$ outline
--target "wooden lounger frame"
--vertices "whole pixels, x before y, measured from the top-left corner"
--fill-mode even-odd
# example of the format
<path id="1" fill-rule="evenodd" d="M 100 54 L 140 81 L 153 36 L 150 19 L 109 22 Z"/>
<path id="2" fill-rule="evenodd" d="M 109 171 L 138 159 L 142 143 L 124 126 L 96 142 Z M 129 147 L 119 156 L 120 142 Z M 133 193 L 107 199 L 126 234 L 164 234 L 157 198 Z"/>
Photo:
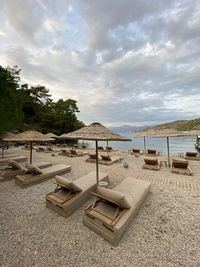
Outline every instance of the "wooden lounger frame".
<path id="1" fill-rule="evenodd" d="M 86 212 L 88 216 L 92 217 L 94 216 L 90 214 L 89 210 L 93 210 L 103 216 L 111 220 L 111 223 L 105 222 L 103 222 L 111 226 L 115 225 L 118 221 L 123 215 L 126 209 L 125 209 L 121 207 L 115 202 L 107 198 L 105 198 L 96 193 L 92 192 L 89 192 L 92 194 L 96 196 L 97 197 L 93 203 L 85 209 Z M 100 200 L 101 201 L 107 202 L 112 204 L 112 206 L 116 206 L 116 210 L 114 216 L 112 217 L 108 216 L 108 215 L 103 213 L 96 209 L 95 208 Z M 103 218 L 102 217 L 98 217 L 98 215 L 97 214 L 97 218 L 101 220 L 101 222 Z"/>
<path id="2" fill-rule="evenodd" d="M 56 197 L 62 199 L 60 200 L 64 200 L 60 203 L 58 204 L 63 204 L 70 200 L 72 198 L 76 195 L 80 193 L 81 192 L 76 192 L 71 190 L 71 189 L 64 187 L 60 185 L 57 185 L 55 189 L 51 192 L 46 195 L 50 196 L 62 189 L 67 189 L 69 191 L 66 196 L 65 198 L 59 197 L 61 196 L 56 195 Z"/>

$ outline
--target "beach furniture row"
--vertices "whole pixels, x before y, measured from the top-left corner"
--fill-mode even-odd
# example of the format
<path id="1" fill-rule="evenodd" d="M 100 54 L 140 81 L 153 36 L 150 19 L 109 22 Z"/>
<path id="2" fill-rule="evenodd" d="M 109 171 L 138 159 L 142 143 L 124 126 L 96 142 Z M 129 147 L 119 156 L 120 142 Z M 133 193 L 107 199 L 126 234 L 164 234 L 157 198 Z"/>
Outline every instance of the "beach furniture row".
<path id="1" fill-rule="evenodd" d="M 71 167 L 63 164 L 53 165 L 47 162 L 41 162 L 33 164 L 26 163 L 24 167 L 13 159 L 8 159 L 7 162 L 8 166 L 0 170 L 0 182 L 17 177 L 14 182 L 23 188 L 33 185 L 51 178 L 55 177 L 55 189 L 46 195 L 46 207 L 56 212 L 63 217 L 68 217 L 74 212 L 87 200 L 93 195 L 95 196 L 95 200 L 85 210 L 83 218 L 83 224 L 101 236 L 113 245 L 116 246 L 119 242 L 128 225 L 129 225 L 148 195 L 150 188 L 150 184 L 149 182 L 137 180 L 131 177 L 125 179 L 114 189 L 105 188 L 101 186 L 97 186 L 95 172 L 91 172 L 80 177 L 74 181 L 70 180 L 63 176 L 65 173 L 70 172 Z M 100 184 L 104 181 L 109 181 L 109 177 L 107 173 L 99 173 Z M 28 159 L 24 156 L 24 162 Z"/>

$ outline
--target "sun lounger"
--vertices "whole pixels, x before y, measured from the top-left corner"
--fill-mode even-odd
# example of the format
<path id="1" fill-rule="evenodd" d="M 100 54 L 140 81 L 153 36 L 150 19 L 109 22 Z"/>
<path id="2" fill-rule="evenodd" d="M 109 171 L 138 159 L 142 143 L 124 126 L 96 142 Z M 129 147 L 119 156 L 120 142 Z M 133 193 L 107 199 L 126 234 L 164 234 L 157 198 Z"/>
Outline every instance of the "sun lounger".
<path id="1" fill-rule="evenodd" d="M 100 151 L 104 151 L 104 147 L 102 146 L 98 146 L 98 150 Z"/>
<path id="2" fill-rule="evenodd" d="M 81 151 L 81 152 L 76 151 L 76 150 L 71 149 L 70 149 L 68 154 L 67 152 L 67 156 L 70 157 L 80 157 L 88 154 L 86 151 L 85 153 Z"/>
<path id="3" fill-rule="evenodd" d="M 96 174 L 95 172 L 91 172 L 87 174 L 86 174 L 74 181 L 68 180 L 67 178 L 60 176 L 56 176 L 55 179 L 56 187 L 54 191 L 47 194 L 46 197 L 46 207 L 47 207 L 53 210 L 62 216 L 67 217 L 70 215 L 88 199 L 91 195 L 90 196 L 90 191 L 96 191 Z M 108 180 L 108 175 L 105 173 L 100 173 L 99 176 L 99 181 L 106 180 Z"/>
<path id="4" fill-rule="evenodd" d="M 27 156 L 15 156 L 17 157 L 12 157 L 11 159 L 17 162 L 23 162 L 27 161 Z M 4 158 L 0 159 L 0 166 L 3 166 L 8 164 L 9 158 Z"/>
<path id="5" fill-rule="evenodd" d="M 70 153 L 69 150 L 65 149 L 60 149 L 62 150 L 58 153 L 59 154 L 57 155 L 66 156 Z"/>
<path id="6" fill-rule="evenodd" d="M 117 162 L 119 162 L 124 158 L 117 156 L 112 156 L 112 157 L 105 155 L 101 155 L 101 159 L 100 157 L 98 163 L 101 164 L 109 166 Z M 93 163 L 97 162 L 96 161 L 96 154 L 89 154 L 89 158 L 86 159 L 86 162 Z"/>
<path id="7" fill-rule="evenodd" d="M 130 152 L 131 155 L 140 155 L 141 154 L 140 149 L 131 149 Z"/>
<path id="8" fill-rule="evenodd" d="M 109 152 L 113 151 L 113 148 L 109 146 L 108 146 L 104 148 L 106 149 L 105 150 Z"/>
<path id="9" fill-rule="evenodd" d="M 172 159 L 171 166 L 171 171 L 174 173 L 178 173 L 187 175 L 191 175 L 193 174 L 191 169 L 189 165 L 189 161 L 188 160 Z"/>
<path id="10" fill-rule="evenodd" d="M 96 161 L 96 154 L 88 154 L 88 159 L 87 157 L 86 162 L 95 163 Z M 99 160 L 100 160 L 100 159 L 99 158 Z"/>
<path id="11" fill-rule="evenodd" d="M 184 157 L 186 158 L 184 159 L 193 160 L 200 160 L 200 154 L 196 152 L 186 152 Z"/>
<path id="12" fill-rule="evenodd" d="M 146 155 L 149 156 L 157 156 L 158 155 L 156 150 L 152 149 L 147 149 Z"/>
<path id="13" fill-rule="evenodd" d="M 113 189 L 115 190 L 99 187 L 97 189 L 96 199 L 93 204 L 86 208 L 85 213 L 83 219 L 83 224 L 101 236 L 113 245 L 117 245 L 119 242 L 129 223 L 131 223 L 133 217 L 134 217 L 146 198 L 150 189 L 150 183 L 138 180 L 131 177 L 128 177 L 120 184 Z"/>
<path id="14" fill-rule="evenodd" d="M 27 166 L 23 166 L 16 162 L 17 161 L 10 160 L 7 167 L 3 169 L 0 169 L 0 182 L 1 182 L 13 179 L 14 178 L 18 175 L 22 175 L 27 173 L 28 171 L 30 174 L 30 170 L 28 170 Z M 51 166 L 53 164 L 46 162 L 37 162 L 33 165 L 41 169 L 46 168 Z"/>
<path id="15" fill-rule="evenodd" d="M 159 170 L 160 168 L 160 161 L 156 158 L 144 158 L 144 164 L 142 168 L 144 169 L 155 170 Z"/>
<path id="16" fill-rule="evenodd" d="M 11 158 L 16 157 L 21 155 L 17 154 L 10 154 L 4 153 L 3 156 L 3 158 L 2 157 L 2 155 L 0 155 L 0 159 L 2 159 L 7 158 Z"/>
<path id="17" fill-rule="evenodd" d="M 43 147 L 37 147 L 36 150 L 36 152 L 45 152 L 45 148 Z"/>
<path id="18" fill-rule="evenodd" d="M 57 175 L 62 174 L 68 172 L 70 172 L 71 168 L 69 165 L 61 164 L 59 165 L 54 165 L 50 167 L 43 169 L 42 170 L 38 168 L 34 174 L 17 175 L 16 178 L 16 184 L 17 184 L 21 187 L 27 187 L 36 184 L 40 183 L 48 179 L 50 179 L 56 176 Z"/>

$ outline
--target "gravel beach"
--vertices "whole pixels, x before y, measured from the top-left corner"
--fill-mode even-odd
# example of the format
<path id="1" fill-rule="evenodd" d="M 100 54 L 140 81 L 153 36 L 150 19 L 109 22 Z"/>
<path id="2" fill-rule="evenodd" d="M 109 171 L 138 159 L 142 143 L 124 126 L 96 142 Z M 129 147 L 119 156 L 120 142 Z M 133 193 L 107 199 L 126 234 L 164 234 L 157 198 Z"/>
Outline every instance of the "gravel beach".
<path id="1" fill-rule="evenodd" d="M 137 179 L 152 181 L 151 191 L 145 203 L 124 234 L 118 246 L 114 247 L 83 225 L 82 218 L 85 208 L 91 203 L 91 199 L 85 203 L 72 215 L 66 219 L 46 208 L 45 195 L 55 187 L 52 179 L 22 190 L 13 180 L 0 183 L 0 204 L 1 235 L 0 266 L 19 266 L 66 266 L 70 267 L 109 266 L 143 266 L 170 266 L 200 266 L 200 161 L 190 161 L 190 165 L 193 171 L 193 176 L 180 175 L 171 173 L 169 168 L 164 166 L 158 171 L 142 170 L 144 156 L 136 157 L 130 155 L 125 151 L 117 151 L 112 153 L 124 158 L 129 166 L 126 170 L 123 166 L 123 162 L 114 164 L 110 166 L 99 165 L 100 171 L 109 173 L 112 188 L 119 183 L 126 177 L 130 176 Z M 95 170 L 95 163 L 85 163 L 87 156 L 72 158 L 56 155 L 52 158 L 51 153 L 37 152 L 33 151 L 33 161 L 48 161 L 54 164 L 66 163 L 71 166 L 72 171 L 64 176 L 73 180 L 86 173 Z M 29 152 L 20 148 L 12 148 L 5 152 L 9 154 L 16 153 L 29 156 Z M 166 159 L 164 154 L 161 159 Z"/>

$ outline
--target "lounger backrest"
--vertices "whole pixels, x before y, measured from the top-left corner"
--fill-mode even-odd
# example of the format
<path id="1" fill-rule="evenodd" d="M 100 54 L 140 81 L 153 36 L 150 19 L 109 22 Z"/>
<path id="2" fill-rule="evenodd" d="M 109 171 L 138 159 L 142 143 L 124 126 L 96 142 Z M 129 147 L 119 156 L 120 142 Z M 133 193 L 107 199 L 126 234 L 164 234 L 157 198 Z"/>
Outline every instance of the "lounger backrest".
<path id="1" fill-rule="evenodd" d="M 83 190 L 80 188 L 74 183 L 70 180 L 67 179 L 67 178 L 60 176 L 56 176 L 55 179 L 56 184 L 62 187 L 69 189 L 74 192 L 80 192 Z"/>
<path id="2" fill-rule="evenodd" d="M 186 156 L 195 157 L 199 156 L 198 155 L 198 153 L 196 152 L 186 152 Z"/>
<path id="3" fill-rule="evenodd" d="M 189 162 L 188 161 L 184 161 L 172 160 L 172 166 L 175 168 L 187 169 L 188 167 Z"/>
<path id="4" fill-rule="evenodd" d="M 47 147 L 46 150 L 48 151 L 52 151 L 54 150 L 50 147 Z"/>
<path id="5" fill-rule="evenodd" d="M 115 190 L 102 187 L 98 186 L 97 189 L 97 195 L 102 197 L 102 198 L 115 204 L 123 208 L 127 209 L 131 207 L 131 206 L 125 196 L 120 192 Z"/>
<path id="6" fill-rule="evenodd" d="M 147 149 L 147 153 L 150 154 L 156 154 L 156 150 L 151 149 Z"/>
<path id="7" fill-rule="evenodd" d="M 28 169 L 27 174 L 29 173 L 30 174 L 38 175 L 43 173 L 41 169 L 40 169 L 36 166 L 33 165 L 29 163 L 26 163 L 26 168 Z"/>
<path id="8" fill-rule="evenodd" d="M 136 153 L 140 153 L 140 149 L 132 149 L 132 152 Z"/>
<path id="9" fill-rule="evenodd" d="M 149 165 L 157 165 L 158 163 L 158 159 L 150 159 L 144 158 L 144 162 Z"/>
<path id="10" fill-rule="evenodd" d="M 76 155 L 77 155 L 77 154 L 76 150 L 71 149 L 69 150 L 71 154 Z"/>
<path id="11" fill-rule="evenodd" d="M 11 169 L 17 170 L 21 170 L 23 168 L 20 164 L 13 160 L 9 159 L 8 162 L 8 166 L 11 166 L 13 168 Z"/>
<path id="12" fill-rule="evenodd" d="M 96 154 L 89 154 L 89 158 L 94 159 L 96 159 Z"/>
<path id="13" fill-rule="evenodd" d="M 111 161 L 111 159 L 109 155 L 101 155 L 102 160 L 107 161 Z"/>

